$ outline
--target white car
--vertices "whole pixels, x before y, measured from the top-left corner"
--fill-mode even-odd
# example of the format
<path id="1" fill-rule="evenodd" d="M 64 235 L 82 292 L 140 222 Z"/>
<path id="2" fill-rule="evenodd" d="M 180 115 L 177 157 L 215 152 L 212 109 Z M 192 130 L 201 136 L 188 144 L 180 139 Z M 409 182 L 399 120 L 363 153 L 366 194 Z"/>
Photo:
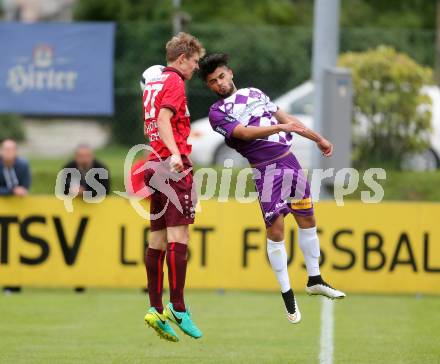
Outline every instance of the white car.
<path id="1" fill-rule="evenodd" d="M 223 165 L 224 159 L 233 159 L 235 167 L 247 166 L 247 160 L 240 155 L 234 150 L 228 147 L 224 142 L 224 137 L 212 130 L 208 118 L 206 117 L 193 122 L 191 126 L 191 134 L 188 142 L 192 145 L 192 151 L 191 158 L 197 165 Z M 440 89 L 435 86 L 426 86 L 422 91 L 430 96 L 433 102 L 432 115 L 432 120 L 433 132 L 431 135 L 431 147 L 424 152 L 416 155 L 410 155 L 404 158 L 402 168 L 410 170 L 432 170 L 440 168 Z M 274 100 L 274 103 L 287 112 L 294 115 L 308 127 L 313 128 L 313 95 L 314 87 L 312 81 L 308 81 L 304 83 Z M 313 142 L 296 134 L 293 134 L 292 150 L 300 162 L 303 168 L 310 168 L 312 160 L 312 148 L 315 147 Z"/>
<path id="2" fill-rule="evenodd" d="M 421 171 L 440 169 L 440 88 L 436 86 L 426 86 L 421 90 L 430 97 L 432 101 L 432 115 L 431 120 L 432 132 L 430 136 L 430 147 L 424 152 L 414 155 L 409 155 L 404 159 L 402 167 L 406 170 L 412 170 Z"/>

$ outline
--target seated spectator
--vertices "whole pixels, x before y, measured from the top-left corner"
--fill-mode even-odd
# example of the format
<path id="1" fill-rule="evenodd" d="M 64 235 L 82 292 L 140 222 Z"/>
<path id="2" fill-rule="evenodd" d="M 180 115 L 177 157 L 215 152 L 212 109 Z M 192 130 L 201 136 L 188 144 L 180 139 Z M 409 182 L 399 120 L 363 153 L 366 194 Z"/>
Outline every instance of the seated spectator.
<path id="1" fill-rule="evenodd" d="M 64 168 L 70 168 L 77 169 L 80 174 L 80 180 L 72 180 L 72 174 L 67 175 L 64 194 L 69 195 L 81 195 L 86 191 L 91 191 L 94 198 L 97 194 L 97 191 L 91 186 L 87 182 L 85 178 L 88 171 L 94 168 L 102 168 L 109 171 L 105 165 L 95 159 L 93 149 L 88 145 L 84 144 L 80 144 L 75 151 L 74 159 L 65 165 Z M 110 192 L 110 173 L 108 173 L 108 178 L 100 178 L 97 172 L 93 174 L 94 179 L 104 186 L 107 196 Z"/>
<path id="2" fill-rule="evenodd" d="M 31 177 L 29 164 L 25 159 L 18 157 L 17 145 L 15 141 L 11 139 L 7 139 L 2 142 L 0 152 L 0 195 L 6 195 L 25 196 L 28 194 L 31 182 Z"/>

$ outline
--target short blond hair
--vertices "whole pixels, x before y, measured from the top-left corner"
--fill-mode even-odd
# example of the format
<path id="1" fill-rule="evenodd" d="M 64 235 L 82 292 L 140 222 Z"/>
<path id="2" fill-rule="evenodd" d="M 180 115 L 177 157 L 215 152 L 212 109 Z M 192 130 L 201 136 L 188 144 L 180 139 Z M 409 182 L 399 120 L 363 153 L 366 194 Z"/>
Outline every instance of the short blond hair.
<path id="1" fill-rule="evenodd" d="M 184 54 L 186 58 L 190 58 L 192 56 L 197 53 L 200 57 L 204 57 L 205 51 L 200 41 L 195 37 L 187 33 L 183 32 L 179 32 L 176 36 L 172 37 L 166 44 L 166 56 L 167 62 L 173 62 L 182 54 Z"/>

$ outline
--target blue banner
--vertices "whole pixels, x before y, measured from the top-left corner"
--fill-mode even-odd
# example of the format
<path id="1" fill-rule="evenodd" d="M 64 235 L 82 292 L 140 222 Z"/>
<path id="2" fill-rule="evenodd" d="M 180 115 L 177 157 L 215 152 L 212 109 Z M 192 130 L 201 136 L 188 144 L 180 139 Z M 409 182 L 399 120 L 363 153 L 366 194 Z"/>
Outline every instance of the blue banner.
<path id="1" fill-rule="evenodd" d="M 111 115 L 114 109 L 113 94 L 114 23 L 38 23 L 34 24 L 12 23 L 0 23 L 0 113 L 75 115 Z"/>

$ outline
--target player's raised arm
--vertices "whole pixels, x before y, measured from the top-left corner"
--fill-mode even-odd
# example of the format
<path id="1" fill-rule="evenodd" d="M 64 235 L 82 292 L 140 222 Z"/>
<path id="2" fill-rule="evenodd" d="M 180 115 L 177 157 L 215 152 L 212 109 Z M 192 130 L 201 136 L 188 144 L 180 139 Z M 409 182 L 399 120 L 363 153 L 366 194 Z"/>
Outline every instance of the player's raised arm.
<path id="1" fill-rule="evenodd" d="M 250 126 L 246 127 L 240 124 L 235 127 L 232 133 L 233 137 L 243 140 L 253 140 L 261 138 L 264 138 L 282 131 L 286 132 L 290 132 L 294 131 L 292 124 L 278 124 L 269 126 L 255 127 Z"/>
<path id="2" fill-rule="evenodd" d="M 285 125 L 291 125 L 293 130 L 292 131 L 299 135 L 300 135 L 317 143 L 318 148 L 322 151 L 324 156 L 328 157 L 332 155 L 333 149 L 333 145 L 326 139 L 316 132 L 311 129 L 306 127 L 302 122 L 292 115 L 291 115 L 280 109 L 274 114 L 274 115 L 278 122 Z"/>

